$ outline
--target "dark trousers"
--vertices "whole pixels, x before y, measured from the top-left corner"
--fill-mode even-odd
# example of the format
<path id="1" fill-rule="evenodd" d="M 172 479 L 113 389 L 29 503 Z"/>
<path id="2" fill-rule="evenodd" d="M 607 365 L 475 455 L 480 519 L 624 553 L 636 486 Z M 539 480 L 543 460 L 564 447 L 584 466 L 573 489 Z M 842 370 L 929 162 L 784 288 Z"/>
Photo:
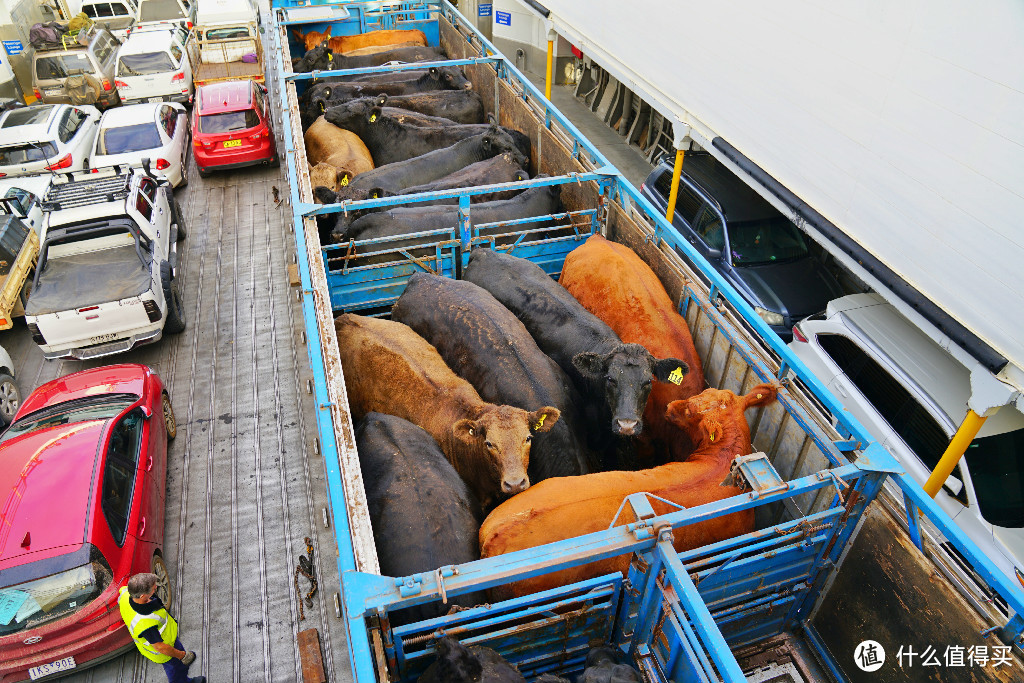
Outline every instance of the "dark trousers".
<path id="1" fill-rule="evenodd" d="M 173 657 L 166 662 L 161 663 L 167 676 L 169 683 L 189 683 L 191 679 L 188 676 L 188 667 L 182 663 L 179 659 Z M 174 647 L 179 650 L 185 650 L 179 639 L 175 640 Z"/>

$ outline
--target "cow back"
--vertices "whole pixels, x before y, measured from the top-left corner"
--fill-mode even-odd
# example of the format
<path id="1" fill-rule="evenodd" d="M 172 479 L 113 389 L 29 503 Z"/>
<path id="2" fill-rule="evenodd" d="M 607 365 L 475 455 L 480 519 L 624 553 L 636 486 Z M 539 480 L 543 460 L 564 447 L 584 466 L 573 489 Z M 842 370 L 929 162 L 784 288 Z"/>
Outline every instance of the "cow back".
<path id="1" fill-rule="evenodd" d="M 357 135 L 334 125 L 321 116 L 315 120 L 304 134 L 308 163 L 315 165 L 321 162 L 327 163 L 340 171 L 347 171 L 351 177 L 373 170 L 374 166 L 370 152 L 362 141 Z"/>
<path id="2" fill-rule="evenodd" d="M 379 30 L 348 36 L 337 36 L 334 49 L 341 54 L 347 54 L 352 51 L 370 47 L 379 47 L 394 46 L 401 43 L 414 43 L 415 45 L 426 46 L 427 40 L 423 31 L 416 29 L 401 30 L 396 28 L 386 30 Z"/>
<path id="3" fill-rule="evenodd" d="M 572 476 L 592 471 L 590 457 L 580 436 L 577 409 L 579 401 L 569 379 L 559 367 L 541 351 L 520 321 L 485 290 L 469 282 L 453 280 L 425 273 L 413 275 L 392 311 L 392 318 L 406 324 L 433 345 L 450 368 L 473 385 L 483 399 L 492 403 L 512 405 L 530 411 L 546 405 L 556 406 L 563 415 L 550 431 L 537 434 L 532 443 L 529 468 L 530 482 L 535 483 L 553 476 Z"/>
<path id="4" fill-rule="evenodd" d="M 401 418 L 369 412 L 356 428 L 357 447 L 381 574 L 400 577 L 479 559 L 478 536 L 481 513 L 475 498 L 447 460 L 434 439 L 424 430 Z M 449 608 L 436 603 L 394 613 L 391 624 L 396 625 L 442 616 Z M 476 593 L 454 598 L 454 603 L 466 607 L 485 602 L 484 596 Z"/>

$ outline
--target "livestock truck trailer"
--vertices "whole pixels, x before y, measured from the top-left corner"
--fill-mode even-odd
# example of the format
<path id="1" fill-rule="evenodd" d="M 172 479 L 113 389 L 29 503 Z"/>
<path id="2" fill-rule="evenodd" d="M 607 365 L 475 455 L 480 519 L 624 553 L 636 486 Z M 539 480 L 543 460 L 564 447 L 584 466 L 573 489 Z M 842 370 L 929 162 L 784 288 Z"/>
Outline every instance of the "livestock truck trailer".
<path id="1" fill-rule="evenodd" d="M 275 91 L 282 121 L 308 351 L 317 408 L 318 452 L 325 458 L 350 656 L 356 682 L 415 681 L 435 658 L 434 642 L 441 633 L 497 651 L 531 681 L 546 673 L 572 678 L 581 671 L 591 647 L 610 646 L 648 681 L 1024 681 L 1020 660 L 1022 591 L 990 562 L 770 330 L 760 318 L 578 130 L 447 1 L 415 3 L 275 4 L 269 45 L 279 61 Z M 401 528 L 373 528 L 335 321 L 343 313 L 387 320 L 412 275 L 423 272 L 458 281 L 468 272 L 473 254 L 490 248 L 529 261 L 557 280 L 569 255 L 594 234 L 628 247 L 656 274 L 691 333 L 706 386 L 748 397 L 770 385 L 776 400 L 749 400 L 750 455 L 736 459 L 730 475 L 735 494 L 688 506 L 670 505 L 645 489 L 625 494 L 613 524 L 582 536 L 564 528 L 562 540 L 402 576 L 382 576 L 377 547 L 404 542 Z M 301 119 L 307 91 L 327 78 L 453 66 L 461 68 L 492 120 L 529 138 L 529 180 L 322 204 L 314 202 Z M 392 29 L 422 31 L 428 45 L 442 48 L 446 60 L 294 73 L 291 60 L 306 54 L 299 36 L 329 31 L 334 38 Z M 363 211 L 414 206 L 450 200 L 449 226 L 400 235 L 322 244 L 316 220 L 349 220 Z M 475 195 L 553 187 L 561 205 L 549 214 L 484 222 Z M 677 551 L 673 540 L 740 516 L 754 521 L 743 533 Z M 560 584 L 552 574 L 626 554 L 626 568 Z M 450 611 L 443 606 L 488 590 L 492 601 Z M 432 618 L 412 622 L 401 614 L 411 607 L 437 608 Z M 513 590 L 513 584 L 546 586 L 535 592 Z"/>

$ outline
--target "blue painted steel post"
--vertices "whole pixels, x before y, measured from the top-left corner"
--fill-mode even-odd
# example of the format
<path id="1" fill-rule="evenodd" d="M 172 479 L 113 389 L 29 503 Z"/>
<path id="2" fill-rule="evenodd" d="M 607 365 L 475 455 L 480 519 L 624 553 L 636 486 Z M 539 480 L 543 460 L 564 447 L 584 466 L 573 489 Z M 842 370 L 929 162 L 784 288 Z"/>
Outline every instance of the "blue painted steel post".
<path id="1" fill-rule="evenodd" d="M 906 493 L 904 493 L 904 501 L 909 533 L 915 545 L 923 552 L 923 542 L 921 536 L 918 520 L 918 510 Z"/>
<path id="2" fill-rule="evenodd" d="M 470 196 L 464 194 L 459 197 L 458 224 L 460 240 L 460 257 L 459 262 L 464 269 L 468 264 L 471 246 L 471 232 L 472 226 L 470 220 Z M 461 268 L 457 274 L 457 278 L 461 279 L 462 273 Z"/>

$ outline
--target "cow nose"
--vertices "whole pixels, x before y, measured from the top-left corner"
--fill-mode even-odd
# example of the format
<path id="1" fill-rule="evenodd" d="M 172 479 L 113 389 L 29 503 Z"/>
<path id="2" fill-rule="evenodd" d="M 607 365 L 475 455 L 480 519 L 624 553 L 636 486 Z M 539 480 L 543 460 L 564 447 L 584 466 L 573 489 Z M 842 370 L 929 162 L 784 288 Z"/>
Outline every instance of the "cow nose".
<path id="1" fill-rule="evenodd" d="M 470 82 L 471 83 L 467 83 L 464 85 L 464 89 L 469 90 L 470 90 L 473 88 L 473 84 Z"/>
<path id="2" fill-rule="evenodd" d="M 632 436 L 639 433 L 640 429 L 639 426 L 639 420 L 635 419 L 620 419 L 616 421 L 617 433 L 626 436 Z"/>
<path id="3" fill-rule="evenodd" d="M 528 478 L 525 477 L 517 482 L 513 483 L 507 480 L 503 480 L 501 487 L 503 493 L 511 495 L 514 494 L 519 493 L 525 490 L 529 487 L 529 483 Z"/>

